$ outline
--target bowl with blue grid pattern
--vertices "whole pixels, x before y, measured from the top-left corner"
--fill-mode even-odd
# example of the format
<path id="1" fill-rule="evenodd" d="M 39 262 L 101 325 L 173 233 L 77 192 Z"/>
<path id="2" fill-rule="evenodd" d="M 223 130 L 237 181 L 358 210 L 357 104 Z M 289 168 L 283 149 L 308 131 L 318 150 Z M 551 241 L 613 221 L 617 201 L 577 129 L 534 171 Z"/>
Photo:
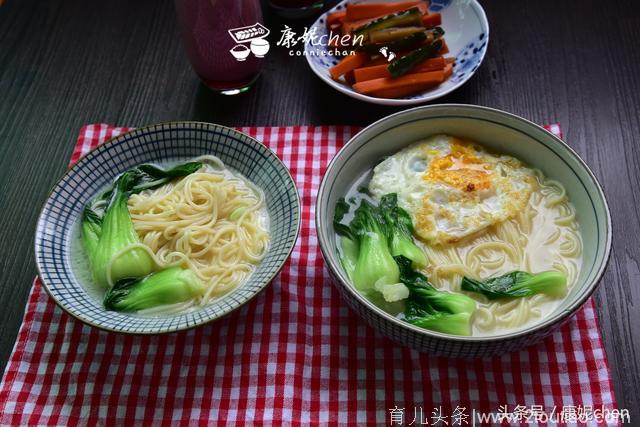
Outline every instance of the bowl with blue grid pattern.
<path id="1" fill-rule="evenodd" d="M 293 250 L 300 229 L 300 203 L 295 183 L 287 168 L 274 152 L 256 140 L 238 131 L 214 124 L 198 122 L 173 122 L 143 127 L 116 137 L 88 153 L 69 169 L 52 190 L 40 213 L 35 236 L 35 256 L 38 271 L 45 289 L 55 302 L 69 314 L 87 324 L 109 331 L 136 334 L 157 334 L 189 329 L 217 319 L 244 305 L 268 285 L 281 270 Z M 227 166 L 243 175 L 264 191 L 270 223 L 270 244 L 265 257 L 245 282 L 229 293 L 205 306 L 189 312 L 153 316 L 107 311 L 103 306 L 101 298 L 87 283 L 87 279 L 77 267 L 77 250 L 80 216 L 85 205 L 120 174 L 142 163 L 158 163 L 188 160 L 203 155 L 214 155 L 220 158 Z"/>
<path id="2" fill-rule="evenodd" d="M 485 57 L 489 40 L 489 24 L 482 6 L 475 0 L 430 0 L 429 5 L 429 12 L 436 12 L 442 15 L 442 27 L 445 32 L 444 37 L 451 53 L 446 56 L 453 56 L 454 60 L 453 69 L 453 75 L 446 81 L 440 85 L 417 94 L 395 99 L 380 98 L 361 94 L 352 89 L 350 85 L 344 82 L 333 80 L 330 75 L 329 69 L 339 62 L 340 58 L 332 54 L 324 40 L 328 40 L 329 34 L 326 24 L 327 17 L 330 13 L 345 10 L 347 4 L 356 0 L 344 0 L 318 18 L 309 31 L 315 34 L 316 38 L 308 38 L 305 42 L 304 54 L 311 69 L 316 75 L 331 87 L 349 96 L 362 101 L 383 105 L 412 105 L 424 103 L 434 100 L 448 94 L 461 86 L 473 76 Z"/>

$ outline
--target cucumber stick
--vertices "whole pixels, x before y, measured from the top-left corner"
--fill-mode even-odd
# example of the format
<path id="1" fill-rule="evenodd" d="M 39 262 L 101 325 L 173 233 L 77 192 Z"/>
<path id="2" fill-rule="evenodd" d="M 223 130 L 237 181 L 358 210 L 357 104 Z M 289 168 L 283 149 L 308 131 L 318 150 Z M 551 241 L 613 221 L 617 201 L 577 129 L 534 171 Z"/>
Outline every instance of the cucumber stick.
<path id="1" fill-rule="evenodd" d="M 373 43 L 365 44 L 359 47 L 358 50 L 371 54 L 377 54 L 383 46 L 392 51 L 404 50 L 411 49 L 427 39 L 427 35 L 423 32 L 417 32 L 400 39 L 383 43 Z"/>
<path id="2" fill-rule="evenodd" d="M 394 27 L 418 26 L 421 25 L 421 14 L 419 8 L 413 8 L 393 14 L 382 17 L 366 24 L 354 30 L 354 34 L 357 36 L 363 36 L 366 40 L 370 32 L 384 29 Z"/>
<path id="3" fill-rule="evenodd" d="M 417 65 L 427 59 L 437 55 L 442 46 L 441 40 L 436 40 L 429 45 L 421 47 L 394 61 L 388 66 L 388 70 L 392 77 L 398 77 L 407 73 Z"/>

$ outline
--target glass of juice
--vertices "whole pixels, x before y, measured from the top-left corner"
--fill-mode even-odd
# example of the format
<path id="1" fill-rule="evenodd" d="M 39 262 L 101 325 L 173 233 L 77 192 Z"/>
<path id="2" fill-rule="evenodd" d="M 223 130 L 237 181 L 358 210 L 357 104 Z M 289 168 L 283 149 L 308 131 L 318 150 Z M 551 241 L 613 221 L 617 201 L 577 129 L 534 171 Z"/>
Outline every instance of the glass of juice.
<path id="1" fill-rule="evenodd" d="M 269 33 L 268 29 L 262 25 L 262 13 L 259 0 L 175 0 L 176 11 L 184 45 L 189 59 L 195 71 L 205 85 L 215 92 L 227 95 L 237 94 L 248 90 L 258 77 L 264 56 L 269 51 L 269 43 L 266 38 Z"/>
<path id="2" fill-rule="evenodd" d="M 311 16 L 319 12 L 324 6 L 324 0 L 270 0 L 270 3 L 275 12 L 279 15 L 286 18 L 299 18 Z"/>

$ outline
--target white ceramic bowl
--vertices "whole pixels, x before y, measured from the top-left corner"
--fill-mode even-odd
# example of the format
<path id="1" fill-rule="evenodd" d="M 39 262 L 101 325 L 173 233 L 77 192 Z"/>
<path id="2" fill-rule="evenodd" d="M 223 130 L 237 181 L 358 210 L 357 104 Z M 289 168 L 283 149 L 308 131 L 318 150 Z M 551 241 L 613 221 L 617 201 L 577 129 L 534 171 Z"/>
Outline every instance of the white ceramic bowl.
<path id="1" fill-rule="evenodd" d="M 467 105 L 445 105 L 419 107 L 391 115 L 367 127 L 350 140 L 329 164 L 318 193 L 316 208 L 316 222 L 319 244 L 325 261 L 338 289 L 348 303 L 378 331 L 399 342 L 430 353 L 458 357 L 470 357 L 487 356 L 519 349 L 539 341 L 568 319 L 587 299 L 594 291 L 604 271 L 611 248 L 611 222 L 606 200 L 602 190 L 593 174 L 586 165 L 568 145 L 541 127 L 515 115 L 490 108 Z M 495 152 L 510 154 L 542 170 L 545 175 L 562 183 L 575 208 L 583 239 L 583 267 L 567 297 L 551 314 L 535 324 L 519 331 L 488 337 L 467 337 L 448 335 L 420 328 L 398 319 L 374 305 L 352 286 L 342 269 L 337 253 L 335 233 L 332 222 L 336 201 L 345 195 L 354 182 L 382 159 L 421 139 L 442 133 L 474 140 Z"/>
<path id="2" fill-rule="evenodd" d="M 442 27 L 445 31 L 444 37 L 450 51 L 448 55 L 455 56 L 454 71 L 452 77 L 437 87 L 418 94 L 398 99 L 378 98 L 360 94 L 353 90 L 350 85 L 332 80 L 328 70 L 340 60 L 329 54 L 326 43 L 318 44 L 321 36 L 327 35 L 326 18 L 328 14 L 345 8 L 347 4 L 355 0 L 344 0 L 327 12 L 319 17 L 310 29 L 317 35 L 317 45 L 313 45 L 309 39 L 305 45 L 305 56 L 312 71 L 331 87 L 351 97 L 367 102 L 384 105 L 414 105 L 434 100 L 447 94 L 458 88 L 471 78 L 483 60 L 486 52 L 489 40 L 489 25 L 484 10 L 476 0 L 430 0 L 428 11 L 442 13 Z"/>

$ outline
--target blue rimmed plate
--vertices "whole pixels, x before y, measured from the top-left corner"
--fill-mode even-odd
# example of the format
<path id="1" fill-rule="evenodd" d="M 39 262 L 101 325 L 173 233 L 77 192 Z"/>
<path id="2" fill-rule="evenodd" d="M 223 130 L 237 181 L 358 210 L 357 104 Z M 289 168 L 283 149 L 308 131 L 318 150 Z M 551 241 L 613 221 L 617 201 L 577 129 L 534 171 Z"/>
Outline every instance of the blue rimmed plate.
<path id="1" fill-rule="evenodd" d="M 280 271 L 294 247 L 300 229 L 300 205 L 297 190 L 288 169 L 273 152 L 253 138 L 229 128 L 213 124 L 197 122 L 175 122 L 144 127 L 119 136 L 96 148 L 76 163 L 54 187 L 40 214 L 35 235 L 35 252 L 37 267 L 45 289 L 58 305 L 73 316 L 87 324 L 111 331 L 138 334 L 152 334 L 172 332 L 192 328 L 219 318 L 240 307 L 264 289 Z M 218 156 L 227 166 L 241 173 L 264 191 L 270 220 L 271 242 L 266 256 L 247 281 L 230 293 L 203 308 L 191 312 L 153 317 L 106 311 L 100 298 L 95 295 L 83 281 L 76 267 L 78 261 L 71 258 L 72 246 L 77 244 L 80 213 L 87 202 L 119 174 L 141 163 L 184 160 L 207 154 Z"/>
<path id="2" fill-rule="evenodd" d="M 307 40 L 305 46 L 305 56 L 313 72 L 329 85 L 335 89 L 354 98 L 367 102 L 384 105 L 411 105 L 423 103 L 437 99 L 455 90 L 471 78 L 483 60 L 487 49 L 489 38 L 489 25 L 483 9 L 476 0 L 431 0 L 429 6 L 429 12 L 437 12 L 442 14 L 442 27 L 445 31 L 445 39 L 450 51 L 448 55 L 455 57 L 453 76 L 448 80 L 437 87 L 414 95 L 398 99 L 377 98 L 360 94 L 355 91 L 347 84 L 338 82 L 332 79 L 328 70 L 340 60 L 330 54 L 325 43 L 320 42 L 327 39 L 328 33 L 326 27 L 326 18 L 329 13 L 345 9 L 347 3 L 360 2 L 362 0 L 344 0 L 318 18 L 309 31 L 315 31 L 316 38 Z"/>

